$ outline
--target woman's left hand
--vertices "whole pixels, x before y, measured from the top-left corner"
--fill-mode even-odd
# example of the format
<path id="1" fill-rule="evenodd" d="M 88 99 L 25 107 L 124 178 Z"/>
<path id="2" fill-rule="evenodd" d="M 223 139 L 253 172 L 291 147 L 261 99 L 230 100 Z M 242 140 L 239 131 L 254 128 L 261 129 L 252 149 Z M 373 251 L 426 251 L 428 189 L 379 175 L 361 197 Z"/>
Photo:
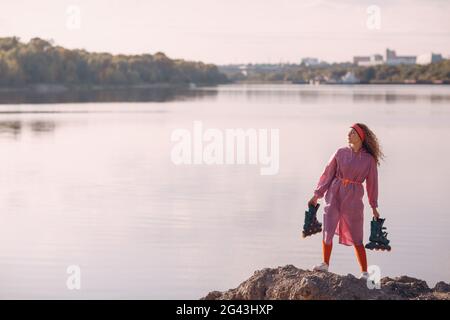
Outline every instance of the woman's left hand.
<path id="1" fill-rule="evenodd" d="M 373 216 L 377 219 L 381 216 L 380 215 L 377 209 L 378 208 L 372 208 L 373 212 Z"/>

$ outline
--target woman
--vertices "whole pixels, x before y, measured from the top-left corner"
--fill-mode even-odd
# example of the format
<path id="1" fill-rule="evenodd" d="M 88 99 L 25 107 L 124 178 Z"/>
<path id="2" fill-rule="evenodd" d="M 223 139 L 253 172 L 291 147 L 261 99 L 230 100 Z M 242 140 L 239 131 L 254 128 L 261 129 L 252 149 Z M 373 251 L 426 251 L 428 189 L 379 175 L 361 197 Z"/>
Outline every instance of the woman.
<path id="1" fill-rule="evenodd" d="M 329 161 L 319 180 L 313 196 L 308 203 L 315 206 L 318 200 L 325 195 L 324 224 L 322 245 L 323 251 L 323 262 L 319 265 L 314 266 L 313 270 L 320 271 L 328 271 L 334 233 L 339 235 L 339 243 L 348 246 L 353 245 L 361 268 L 361 278 L 368 278 L 366 253 L 363 243 L 363 215 L 364 207 L 362 199 L 364 194 L 363 182 L 366 181 L 366 188 L 369 201 L 374 217 L 379 218 L 378 205 L 378 180 L 377 167 L 384 156 L 380 148 L 377 137 L 365 124 L 357 123 L 351 126 L 348 135 L 349 146 L 338 149 L 333 155 Z"/>

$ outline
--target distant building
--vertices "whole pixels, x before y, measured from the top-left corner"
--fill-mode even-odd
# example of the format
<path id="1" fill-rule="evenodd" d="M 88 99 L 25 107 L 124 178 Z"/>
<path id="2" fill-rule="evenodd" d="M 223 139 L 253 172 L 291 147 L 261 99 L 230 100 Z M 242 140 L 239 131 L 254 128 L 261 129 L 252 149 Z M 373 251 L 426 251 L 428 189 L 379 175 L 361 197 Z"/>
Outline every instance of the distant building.
<path id="1" fill-rule="evenodd" d="M 316 66 L 320 64 L 319 59 L 315 58 L 311 58 L 307 57 L 308 58 L 302 58 L 301 63 L 302 64 L 304 64 L 306 66 Z"/>
<path id="2" fill-rule="evenodd" d="M 396 51 L 388 48 L 386 50 L 386 56 L 383 60 L 383 56 L 379 54 L 375 54 L 370 56 L 353 56 L 353 64 L 360 66 L 373 66 L 383 64 L 391 65 L 395 65 L 408 64 L 408 65 L 419 64 L 423 65 L 441 61 L 444 60 L 443 56 L 440 54 L 431 53 L 427 53 L 417 56 L 397 56 Z"/>
<path id="3" fill-rule="evenodd" d="M 327 78 L 321 75 L 317 76 L 316 75 L 313 79 L 309 80 L 309 84 L 314 85 L 318 85 L 327 83 Z"/>
<path id="4" fill-rule="evenodd" d="M 416 64 L 424 65 L 441 61 L 443 60 L 443 58 L 441 54 L 427 53 L 417 56 Z"/>
<path id="5" fill-rule="evenodd" d="M 384 63 L 383 58 L 383 56 L 379 54 L 373 54 L 375 55 L 367 56 L 354 56 L 353 60 L 354 64 L 358 65 L 359 66 L 372 66 L 379 65 Z"/>
<path id="6" fill-rule="evenodd" d="M 248 76 L 247 66 L 243 65 L 244 66 L 239 66 L 240 73 L 245 76 Z"/>
<path id="7" fill-rule="evenodd" d="M 360 82 L 360 80 L 351 72 L 347 72 L 341 79 L 341 83 L 346 84 L 355 84 Z"/>
<path id="8" fill-rule="evenodd" d="M 395 51 L 394 50 L 386 49 L 386 64 L 391 65 L 411 64 L 416 64 L 416 56 L 397 56 Z"/>
<path id="9" fill-rule="evenodd" d="M 360 63 L 365 63 L 370 61 L 370 56 L 354 56 L 353 59 L 353 63 L 356 65 L 360 65 Z"/>
<path id="10" fill-rule="evenodd" d="M 234 64 L 232 65 L 225 65 L 219 66 L 220 72 L 236 74 L 239 73 L 245 76 L 248 76 L 254 73 L 264 73 L 277 72 L 281 72 L 287 67 L 279 64 Z"/>

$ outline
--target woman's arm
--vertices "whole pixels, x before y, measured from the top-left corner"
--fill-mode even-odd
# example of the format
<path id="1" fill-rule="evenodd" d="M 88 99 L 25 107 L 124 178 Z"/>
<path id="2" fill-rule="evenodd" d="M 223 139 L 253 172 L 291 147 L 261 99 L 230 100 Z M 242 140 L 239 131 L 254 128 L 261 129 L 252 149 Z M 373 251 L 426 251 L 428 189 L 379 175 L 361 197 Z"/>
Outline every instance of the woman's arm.
<path id="1" fill-rule="evenodd" d="M 370 166 L 368 175 L 366 179 L 366 188 L 368 196 L 370 206 L 371 206 L 373 210 L 373 214 L 376 218 L 380 217 L 377 209 L 378 205 L 378 177 L 377 164 L 375 160 L 373 158 Z"/>
<path id="2" fill-rule="evenodd" d="M 307 203 L 309 204 L 311 203 L 315 205 L 317 204 L 317 200 L 323 197 L 325 193 L 328 189 L 330 185 L 336 174 L 337 165 L 337 161 L 336 157 L 338 151 L 336 151 L 331 157 L 322 173 L 315 190 L 314 189 L 314 194 L 310 201 Z"/>

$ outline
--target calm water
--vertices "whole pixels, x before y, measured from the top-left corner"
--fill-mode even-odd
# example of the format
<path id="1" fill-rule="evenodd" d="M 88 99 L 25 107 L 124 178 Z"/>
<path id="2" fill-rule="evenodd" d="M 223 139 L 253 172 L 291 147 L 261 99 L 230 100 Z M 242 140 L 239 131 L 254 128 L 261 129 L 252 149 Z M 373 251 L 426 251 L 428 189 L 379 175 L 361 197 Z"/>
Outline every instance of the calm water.
<path id="1" fill-rule="evenodd" d="M 347 126 L 354 122 L 366 122 L 379 136 L 387 158 L 379 169 L 380 188 L 379 209 L 386 222 L 393 249 L 390 253 L 368 252 L 368 263 L 380 266 L 383 276 L 407 275 L 424 279 L 433 287 L 438 280 L 450 281 L 450 215 L 445 203 L 449 193 L 450 86 L 351 86 L 232 85 L 197 91 L 193 94 L 154 99 L 130 99 L 135 102 L 70 103 L 0 104 L 0 298 L 109 298 L 196 299 L 213 290 L 224 290 L 235 287 L 258 269 L 291 264 L 306 269 L 321 261 L 321 237 L 317 235 L 305 240 L 300 237 L 304 209 L 325 164 L 337 148 L 346 145 Z M 202 122 L 204 127 L 222 130 L 230 128 L 280 129 L 280 166 L 278 175 L 261 176 L 257 165 L 174 165 L 170 160 L 172 130 L 179 128 L 192 129 L 194 119 Z M 342 274 L 360 273 L 353 248 L 335 245 L 331 260 L 331 271 Z M 66 268 L 77 264 L 81 269 L 81 290 L 68 290 Z M 370 212 L 365 195 L 365 238 L 368 239 Z"/>

